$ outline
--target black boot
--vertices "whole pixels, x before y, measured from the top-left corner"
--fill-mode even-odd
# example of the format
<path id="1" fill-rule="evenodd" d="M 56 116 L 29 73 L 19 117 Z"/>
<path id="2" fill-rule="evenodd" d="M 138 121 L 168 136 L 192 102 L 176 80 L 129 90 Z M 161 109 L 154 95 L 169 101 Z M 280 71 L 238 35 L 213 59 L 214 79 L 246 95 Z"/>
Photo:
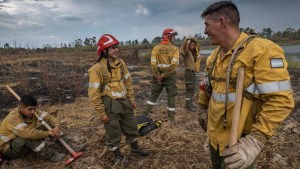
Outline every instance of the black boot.
<path id="1" fill-rule="evenodd" d="M 114 158 L 114 163 L 118 165 L 128 166 L 129 165 L 129 161 L 122 155 L 119 148 L 117 148 L 114 152 L 113 150 Z"/>
<path id="2" fill-rule="evenodd" d="M 137 141 L 132 142 L 134 143 L 130 143 L 131 148 L 131 152 L 137 155 L 142 156 L 148 156 L 149 154 L 149 152 L 140 148 Z"/>

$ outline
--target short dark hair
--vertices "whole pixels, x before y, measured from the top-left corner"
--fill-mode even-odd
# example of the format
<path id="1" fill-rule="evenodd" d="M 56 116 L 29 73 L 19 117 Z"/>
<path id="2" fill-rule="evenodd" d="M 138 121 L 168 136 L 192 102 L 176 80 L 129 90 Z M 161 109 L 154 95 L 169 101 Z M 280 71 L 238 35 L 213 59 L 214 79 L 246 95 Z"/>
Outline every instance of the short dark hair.
<path id="1" fill-rule="evenodd" d="M 215 19 L 216 19 L 221 16 L 225 16 L 226 17 L 230 20 L 233 25 L 239 27 L 240 17 L 238 9 L 236 5 L 230 1 L 220 1 L 215 3 L 214 3 L 207 7 L 203 13 L 201 15 L 202 19 L 203 18 L 208 15 L 210 15 Z"/>
<path id="2" fill-rule="evenodd" d="M 26 106 L 37 106 L 38 105 L 37 101 L 33 96 L 25 95 L 23 96 L 22 96 L 20 100 L 20 104 Z"/>

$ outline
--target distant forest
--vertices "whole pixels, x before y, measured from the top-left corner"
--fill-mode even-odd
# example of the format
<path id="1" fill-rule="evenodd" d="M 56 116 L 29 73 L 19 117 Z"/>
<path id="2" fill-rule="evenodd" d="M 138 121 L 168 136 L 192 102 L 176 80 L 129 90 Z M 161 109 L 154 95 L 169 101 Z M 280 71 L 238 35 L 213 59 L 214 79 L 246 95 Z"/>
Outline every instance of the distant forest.
<path id="1" fill-rule="evenodd" d="M 0 42 L 0 49 L 17 48 L 34 49 L 38 49 L 64 48 L 68 48 L 81 47 L 88 51 L 90 50 L 94 51 L 97 44 L 98 38 L 96 37 L 87 37 L 83 39 L 76 38 L 71 42 L 67 43 L 53 44 L 44 44 L 42 48 L 40 48 L 33 46 L 28 43 L 23 44 L 23 42 L 19 42 L 15 40 L 11 43 L 4 42 Z M 247 32 L 251 32 L 251 31 L 256 33 L 262 37 L 269 39 L 277 43 L 282 44 L 300 44 L 300 29 L 287 28 L 283 31 L 274 32 L 270 27 L 262 29 L 260 33 L 248 27 L 246 28 L 240 28 L 241 31 Z M 159 43 L 162 37 L 158 36 L 150 40 L 145 38 L 141 41 L 136 40 L 121 41 L 120 46 L 124 48 L 129 48 L 148 49 Z M 202 46 L 210 46 L 210 41 L 208 37 L 200 33 L 193 36 L 199 40 Z M 185 37 L 180 38 L 176 38 L 175 45 L 179 47 Z"/>

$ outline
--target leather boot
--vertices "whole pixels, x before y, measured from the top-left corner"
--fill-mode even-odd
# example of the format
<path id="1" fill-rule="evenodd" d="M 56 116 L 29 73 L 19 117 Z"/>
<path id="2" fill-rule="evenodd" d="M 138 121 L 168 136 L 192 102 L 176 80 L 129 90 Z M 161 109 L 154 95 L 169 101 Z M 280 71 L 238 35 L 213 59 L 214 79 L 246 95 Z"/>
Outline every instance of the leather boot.
<path id="1" fill-rule="evenodd" d="M 175 112 L 173 111 L 167 111 L 168 117 L 171 122 L 175 122 Z"/>
<path id="2" fill-rule="evenodd" d="M 130 143 L 131 148 L 131 152 L 137 155 L 142 156 L 148 156 L 149 154 L 149 152 L 140 148 L 137 141 L 132 142 L 134 143 Z"/>
<path id="3" fill-rule="evenodd" d="M 114 157 L 114 163 L 118 165 L 128 166 L 129 165 L 129 161 L 122 155 L 119 148 L 117 148 L 117 149 L 113 151 Z"/>

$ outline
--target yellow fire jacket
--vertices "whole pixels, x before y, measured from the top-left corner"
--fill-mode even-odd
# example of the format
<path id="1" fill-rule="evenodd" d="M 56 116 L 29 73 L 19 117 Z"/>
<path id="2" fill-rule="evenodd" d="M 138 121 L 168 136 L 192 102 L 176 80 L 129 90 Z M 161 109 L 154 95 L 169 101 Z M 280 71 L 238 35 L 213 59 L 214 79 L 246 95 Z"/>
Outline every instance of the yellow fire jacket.
<path id="1" fill-rule="evenodd" d="M 167 77 L 173 73 L 176 69 L 179 63 L 179 50 L 176 46 L 172 45 L 170 42 L 166 44 L 159 44 L 154 47 L 152 51 L 151 60 L 151 66 L 154 76 L 158 76 L 163 75 L 164 78 Z"/>
<path id="2" fill-rule="evenodd" d="M 11 144 L 9 143 L 17 137 L 21 137 L 27 139 L 33 140 L 37 139 L 41 139 L 45 138 L 49 136 L 49 132 L 48 131 L 38 130 L 36 129 L 37 123 L 37 119 L 34 115 L 31 121 L 24 120 L 20 113 L 18 108 L 15 108 L 7 115 L 1 124 L 0 129 L 0 144 L 1 152 L 4 154 Z M 55 127 L 59 125 L 58 120 L 54 117 L 50 115 L 46 112 L 43 112 L 37 111 L 37 113 L 44 121 L 48 122 L 53 126 Z"/>
<path id="3" fill-rule="evenodd" d="M 89 83 L 88 94 L 91 103 L 94 108 L 101 116 L 105 114 L 103 102 L 101 96 L 108 96 L 113 99 L 123 99 L 127 98 L 130 100 L 135 100 L 133 90 L 131 84 L 132 79 L 124 61 L 120 59 L 115 59 L 114 64 L 111 65 L 111 74 L 107 68 L 107 59 L 103 58 L 98 62 L 91 67 L 88 72 L 89 74 Z"/>
<path id="4" fill-rule="evenodd" d="M 199 41 L 198 41 L 194 38 L 190 36 L 189 36 L 185 38 L 183 43 L 182 44 L 180 49 L 180 53 L 183 58 L 184 66 L 185 64 L 186 69 L 194 71 L 197 73 L 199 73 L 200 69 L 200 65 L 201 61 L 200 56 L 200 46 Z M 188 40 L 189 40 L 195 43 L 195 51 L 186 50 L 187 44 L 186 44 Z"/>
<path id="5" fill-rule="evenodd" d="M 255 38 L 241 46 L 238 51 L 239 55 L 234 63 L 230 79 L 228 99 L 228 104 L 226 118 L 228 122 L 225 129 L 222 124 L 225 117 L 225 109 L 224 105 L 225 99 L 226 73 L 231 55 L 233 51 L 243 39 L 245 39 L 248 35 L 242 32 L 232 49 L 227 52 L 222 59 L 219 52 L 219 47 L 207 58 L 206 69 L 207 73 L 214 66 L 213 70 L 210 76 L 210 80 L 212 88 L 212 95 L 209 100 L 203 91 L 200 91 L 199 104 L 203 107 L 208 107 L 208 133 L 211 145 L 216 149 L 218 145 L 221 156 L 224 149 L 229 143 L 229 139 L 232 121 L 232 113 L 234 108 L 235 96 L 235 83 L 237 75 L 237 71 L 240 66 L 245 67 L 245 79 L 243 85 L 245 90 L 243 97 L 238 129 L 239 137 L 243 133 L 257 135 L 263 135 L 266 139 L 273 136 L 280 124 L 290 113 L 294 106 L 293 92 L 291 87 L 289 74 L 287 68 L 287 63 L 282 48 L 267 39 Z M 217 57 L 215 65 L 212 64 L 215 57 Z"/>

